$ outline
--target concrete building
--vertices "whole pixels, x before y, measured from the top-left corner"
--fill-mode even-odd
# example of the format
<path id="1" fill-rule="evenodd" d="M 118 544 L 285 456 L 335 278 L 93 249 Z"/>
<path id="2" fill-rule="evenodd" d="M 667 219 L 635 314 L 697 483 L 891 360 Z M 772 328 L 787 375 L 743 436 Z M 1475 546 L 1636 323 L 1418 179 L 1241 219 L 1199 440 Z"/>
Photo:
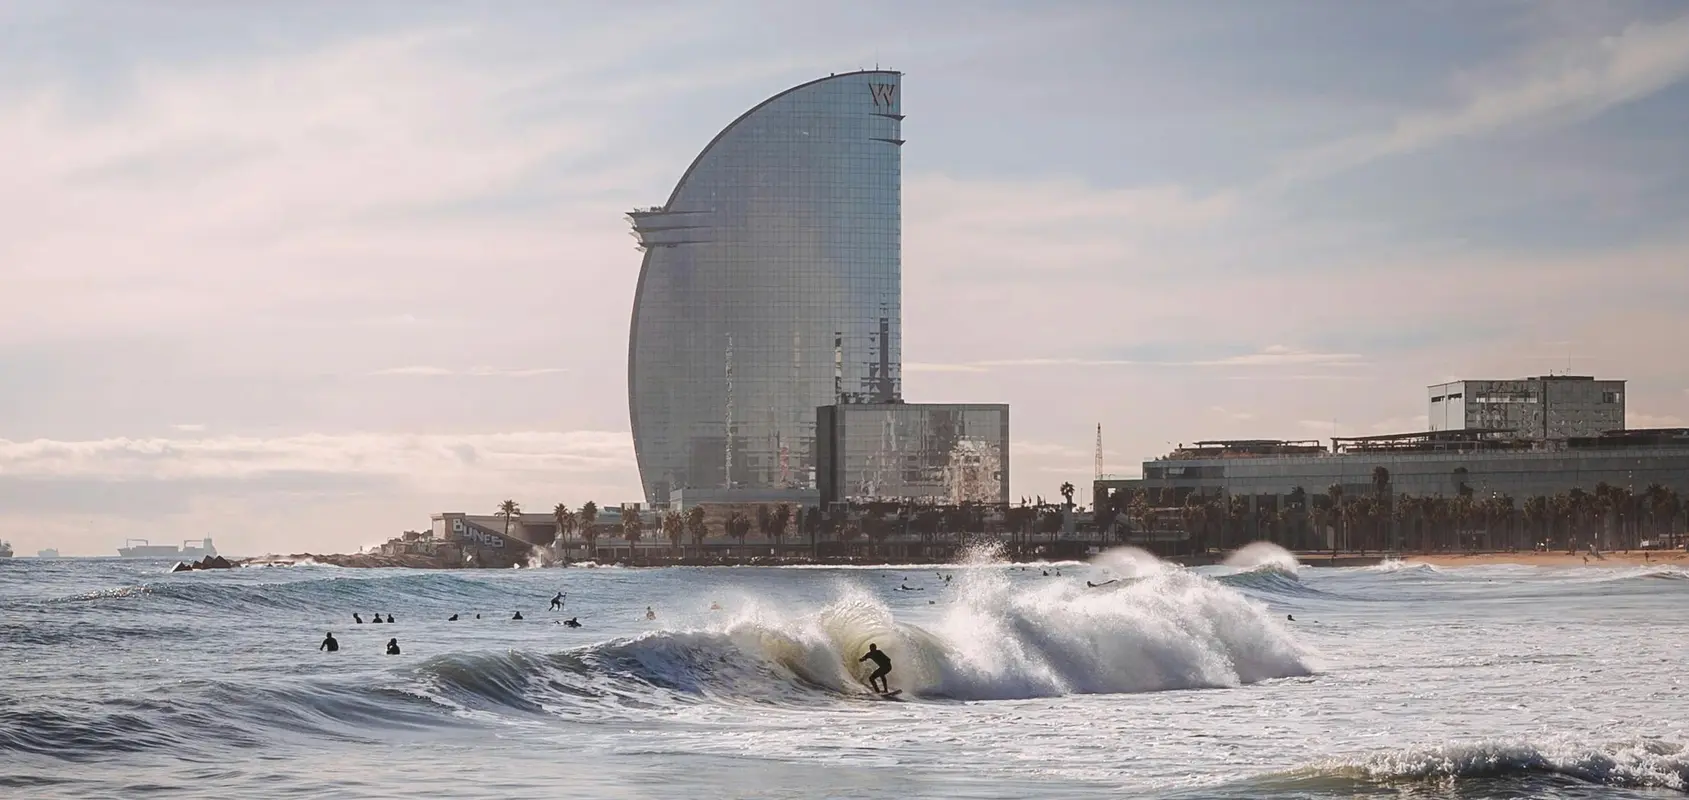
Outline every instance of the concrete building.
<path id="1" fill-rule="evenodd" d="M 821 503 L 910 502 L 941 505 L 969 503 L 995 505 L 1009 502 L 1009 407 L 1005 404 L 839 404 L 817 408 L 818 466 Z"/>
<path id="2" fill-rule="evenodd" d="M 1519 438 L 1535 441 L 1561 441 L 1574 437 L 1590 437 L 1625 429 L 1625 380 L 1597 380 L 1589 376 L 1552 375 L 1510 380 L 1466 380 L 1428 386 L 1428 415 L 1430 431 L 1483 430 L 1513 430 Z"/>

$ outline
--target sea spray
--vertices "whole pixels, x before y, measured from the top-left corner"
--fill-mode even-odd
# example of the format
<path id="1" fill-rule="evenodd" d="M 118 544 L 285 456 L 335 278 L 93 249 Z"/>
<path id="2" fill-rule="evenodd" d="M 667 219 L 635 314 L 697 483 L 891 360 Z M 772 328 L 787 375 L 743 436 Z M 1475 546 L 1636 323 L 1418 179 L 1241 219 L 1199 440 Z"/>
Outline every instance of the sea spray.
<path id="1" fill-rule="evenodd" d="M 1140 548 L 1128 546 L 1113 548 L 1094 556 L 1090 563 L 1109 572 L 1122 579 L 1131 579 L 1140 578 L 1159 573 L 1177 566 L 1161 560 L 1151 553 Z"/>
<path id="2" fill-rule="evenodd" d="M 1131 584 L 1093 589 L 1068 579 L 1029 588 L 998 571 L 967 569 L 954 578 L 955 597 L 937 623 L 924 627 L 898 619 L 892 608 L 860 586 L 848 585 L 821 608 L 805 611 L 748 598 L 731 621 L 698 629 L 657 631 L 546 656 L 519 652 L 479 655 L 474 669 L 449 666 L 467 657 L 451 656 L 432 668 L 455 702 L 475 706 L 473 696 L 486 692 L 485 703 L 527 710 L 538 704 L 567 707 L 583 702 L 626 707 L 659 690 L 666 696 L 659 702 L 814 704 L 818 693 L 834 698 L 867 692 L 858 660 L 871 642 L 887 652 L 895 662 L 890 684 L 915 699 L 990 700 L 1234 686 L 1271 678 L 1308 674 L 1310 670 L 1302 650 L 1287 631 L 1257 603 L 1217 581 L 1182 570 L 1165 571 Z M 482 672 L 499 676 L 495 682 L 471 677 Z M 510 673 L 531 675 L 525 684 Z"/>
<path id="3" fill-rule="evenodd" d="M 1259 541 L 1244 546 L 1228 555 L 1224 562 L 1226 566 L 1242 569 L 1271 568 L 1294 576 L 1300 567 L 1300 563 L 1289 551 L 1278 545 L 1269 542 Z"/>

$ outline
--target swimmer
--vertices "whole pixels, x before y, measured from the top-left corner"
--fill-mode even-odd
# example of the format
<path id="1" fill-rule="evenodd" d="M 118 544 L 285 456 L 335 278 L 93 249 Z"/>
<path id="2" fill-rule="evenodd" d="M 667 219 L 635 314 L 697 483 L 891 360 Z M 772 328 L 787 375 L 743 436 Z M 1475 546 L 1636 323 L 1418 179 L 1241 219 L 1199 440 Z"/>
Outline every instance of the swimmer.
<path id="1" fill-rule="evenodd" d="M 565 626 L 571 628 L 579 628 L 583 626 L 577 619 L 573 617 L 561 623 Z"/>
<path id="2" fill-rule="evenodd" d="M 653 609 L 649 606 L 648 606 L 645 613 L 645 617 L 648 621 L 655 620 L 656 616 Z"/>
<path id="3" fill-rule="evenodd" d="M 447 621 L 459 621 L 459 615 L 455 613 L 449 617 Z"/>
<path id="4" fill-rule="evenodd" d="M 387 623 L 395 623 L 394 616 L 390 613 L 388 613 L 387 618 Z"/>
<path id="5" fill-rule="evenodd" d="M 332 632 L 328 632 L 318 651 L 338 652 L 339 647 L 337 640 L 333 637 Z"/>
<path id="6" fill-rule="evenodd" d="M 525 620 L 519 610 L 513 614 L 512 621 L 518 621 Z"/>
<path id="7" fill-rule="evenodd" d="M 390 638 L 386 648 L 386 654 L 391 655 L 400 655 L 401 651 L 396 639 L 397 638 Z"/>
<path id="8" fill-rule="evenodd" d="M 384 621 L 381 615 L 378 613 L 373 615 L 371 622 L 374 624 L 380 624 L 384 622 Z"/>
<path id="9" fill-rule="evenodd" d="M 711 611 L 719 611 L 723 609 L 718 602 L 712 602 L 710 608 Z"/>
<path id="10" fill-rule="evenodd" d="M 1294 622 L 1295 620 L 1294 616 L 1290 614 L 1287 614 L 1287 621 L 1289 621 Z"/>
<path id="11" fill-rule="evenodd" d="M 356 624 L 364 624 L 364 621 L 358 613 L 354 612 L 353 616 Z"/>

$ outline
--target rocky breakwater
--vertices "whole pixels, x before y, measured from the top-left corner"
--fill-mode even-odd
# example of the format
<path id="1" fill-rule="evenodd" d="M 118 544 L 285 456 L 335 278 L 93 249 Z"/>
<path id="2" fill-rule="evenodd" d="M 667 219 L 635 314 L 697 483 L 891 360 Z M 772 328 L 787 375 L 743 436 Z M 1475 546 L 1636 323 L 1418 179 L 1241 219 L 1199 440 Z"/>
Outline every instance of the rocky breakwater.
<path id="1" fill-rule="evenodd" d="M 181 572 L 217 569 L 232 569 L 238 565 L 220 556 L 207 556 L 196 562 L 179 562 L 172 568 L 171 572 Z"/>
<path id="2" fill-rule="evenodd" d="M 388 555 L 373 553 L 343 554 L 322 554 L 299 553 L 288 555 L 268 555 L 247 560 L 245 566 L 284 566 L 316 564 L 352 568 L 395 568 L 438 569 L 453 568 L 463 566 L 441 555 L 415 554 L 402 554 Z"/>

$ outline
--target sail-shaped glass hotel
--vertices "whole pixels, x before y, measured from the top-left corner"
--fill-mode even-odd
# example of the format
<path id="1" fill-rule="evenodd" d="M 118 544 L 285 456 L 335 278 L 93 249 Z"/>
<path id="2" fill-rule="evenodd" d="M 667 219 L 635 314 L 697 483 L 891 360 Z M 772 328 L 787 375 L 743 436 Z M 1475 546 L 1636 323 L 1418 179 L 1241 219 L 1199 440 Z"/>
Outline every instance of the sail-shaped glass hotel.
<path id="1" fill-rule="evenodd" d="M 742 492 L 814 489 L 817 480 L 816 408 L 839 403 L 896 403 L 901 395 L 901 74 L 877 70 L 839 74 L 793 87 L 762 102 L 724 128 L 693 161 L 663 205 L 628 214 L 644 257 L 634 303 L 629 346 L 629 405 L 637 458 L 647 502 L 664 506 L 671 492 L 688 488 Z"/>

